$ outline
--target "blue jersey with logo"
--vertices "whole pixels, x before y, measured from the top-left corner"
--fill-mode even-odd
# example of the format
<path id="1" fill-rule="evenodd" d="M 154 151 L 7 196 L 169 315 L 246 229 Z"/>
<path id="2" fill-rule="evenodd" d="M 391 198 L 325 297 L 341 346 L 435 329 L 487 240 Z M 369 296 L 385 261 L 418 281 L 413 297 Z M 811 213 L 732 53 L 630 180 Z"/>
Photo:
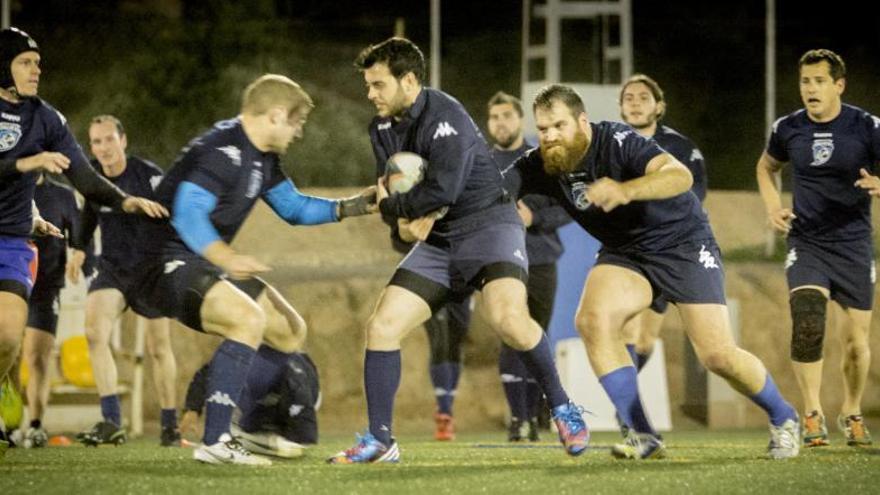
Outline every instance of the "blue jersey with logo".
<path id="1" fill-rule="evenodd" d="M 591 123 L 592 141 L 585 157 L 574 171 L 560 176 L 551 176 L 544 171 L 542 158 L 539 149 L 533 149 L 517 161 L 505 177 L 507 188 L 521 196 L 532 194 L 543 194 L 554 198 L 565 207 L 573 219 L 606 247 L 626 252 L 653 252 L 693 240 L 712 239 L 713 235 L 707 219 L 695 194 L 690 191 L 663 200 L 634 201 L 606 213 L 588 201 L 586 191 L 590 184 L 604 176 L 619 182 L 624 182 L 644 176 L 648 162 L 664 152 L 653 139 L 641 136 L 624 123 L 602 121 L 597 123 Z"/>
<path id="2" fill-rule="evenodd" d="M 856 107 L 844 104 L 839 115 L 832 122 L 818 123 L 811 120 L 803 109 L 781 118 L 774 123 L 766 152 L 775 160 L 792 163 L 793 189 L 793 211 L 796 217 L 792 222 L 791 235 L 801 236 L 820 241 L 829 241 L 863 239 L 871 237 L 870 198 L 869 193 L 853 185 L 860 177 L 859 169 L 864 168 L 874 174 L 875 165 L 880 159 L 880 119 Z"/>
<path id="3" fill-rule="evenodd" d="M 59 289 L 64 286 L 64 280 L 67 257 L 67 241 L 76 237 L 79 232 L 79 211 L 74 194 L 71 188 L 46 177 L 42 183 L 36 186 L 34 200 L 40 212 L 41 217 L 61 229 L 66 238 L 63 239 L 51 236 L 41 236 L 34 239 L 38 252 L 39 257 L 37 279 L 35 285 L 36 292 L 46 289 Z"/>
<path id="4" fill-rule="evenodd" d="M 64 171 L 75 187 L 88 197 L 92 196 L 106 204 L 119 205 L 125 197 L 123 193 L 95 176 L 81 148 L 71 132 L 63 115 L 41 99 L 33 97 L 14 104 L 0 98 L 0 160 L 12 160 L 29 157 L 47 151 L 61 153 L 70 159 L 70 167 Z M 32 224 L 32 205 L 38 172 L 23 173 L 14 170 L 3 174 L 0 181 L 0 236 L 26 237 L 30 235 Z"/>
<path id="5" fill-rule="evenodd" d="M 572 221 L 565 209 L 555 200 L 547 196 L 541 195 L 528 195 L 521 199 L 532 212 L 532 224 L 526 229 L 526 246 L 530 265 L 541 265 L 555 263 L 564 251 L 557 230 L 558 228 Z M 513 165 L 530 147 L 524 142 L 522 146 L 514 150 L 502 150 L 492 147 L 492 155 L 504 175 Z"/>
<path id="6" fill-rule="evenodd" d="M 143 257 L 142 240 L 143 231 L 151 221 L 148 217 L 131 215 L 125 213 L 119 209 L 98 204 L 93 201 L 87 201 L 82 214 L 82 234 L 73 245 L 78 249 L 84 250 L 90 244 L 96 226 L 100 226 L 101 232 L 100 262 L 125 270 L 136 269 Z M 105 175 L 98 160 L 92 160 L 91 164 L 95 171 L 128 194 L 154 200 L 154 191 L 162 179 L 162 170 L 153 163 L 135 156 L 127 156 L 126 167 L 120 175 L 112 178 Z"/>
<path id="7" fill-rule="evenodd" d="M 435 223 L 435 231 L 444 231 L 444 223 L 480 212 L 499 201 L 504 194 L 500 172 L 490 154 L 489 147 L 481 132 L 462 105 L 450 95 L 431 88 L 423 88 L 413 104 L 399 122 L 391 118 L 375 118 L 370 125 L 369 131 L 377 164 L 377 175 L 383 175 L 386 159 L 398 151 L 408 151 L 418 154 L 428 162 L 425 178 L 406 193 L 392 195 L 379 204 L 384 218 L 418 218 L 443 207 L 449 206 L 446 216 Z"/>
<path id="8" fill-rule="evenodd" d="M 701 152 L 691 140 L 670 127 L 663 125 L 659 125 L 653 137 L 658 145 L 677 159 L 691 171 L 693 178 L 692 190 L 701 202 L 705 200 L 707 188 L 707 178 L 704 158 Z"/>
<path id="9" fill-rule="evenodd" d="M 173 209 L 176 192 L 183 181 L 190 182 L 206 190 L 218 199 L 210 215 L 210 221 L 223 241 L 230 244 L 259 198 L 268 190 L 287 179 L 280 167 L 280 159 L 276 153 L 259 151 L 250 141 L 243 130 L 240 118 L 218 121 L 210 130 L 191 141 L 183 150 L 156 189 L 155 198 L 174 215 Z M 154 227 L 147 236 L 146 251 L 151 254 L 171 254 L 190 251 L 169 222 L 150 222 Z"/>

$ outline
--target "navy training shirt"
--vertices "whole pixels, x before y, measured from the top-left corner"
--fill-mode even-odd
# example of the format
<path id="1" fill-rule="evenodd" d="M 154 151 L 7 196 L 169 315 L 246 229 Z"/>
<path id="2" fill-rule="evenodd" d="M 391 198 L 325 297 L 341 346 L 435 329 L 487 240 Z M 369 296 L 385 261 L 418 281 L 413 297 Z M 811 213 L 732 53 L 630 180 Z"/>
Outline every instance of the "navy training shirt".
<path id="1" fill-rule="evenodd" d="M 46 177 L 42 183 L 35 187 L 34 200 L 40 212 L 41 217 L 61 229 L 66 238 L 62 239 L 51 236 L 40 236 L 34 238 L 34 242 L 38 249 L 39 256 L 38 271 L 35 287 L 35 291 L 46 289 L 61 289 L 65 284 L 64 280 L 67 257 L 67 241 L 76 237 L 79 233 L 79 211 L 73 191 L 70 187 Z"/>
<path id="2" fill-rule="evenodd" d="M 127 214 L 119 209 L 100 205 L 92 201 L 87 201 L 83 209 L 82 218 L 82 233 L 73 246 L 82 251 L 91 243 L 96 225 L 101 227 L 101 241 L 100 260 L 118 269 L 129 271 L 136 269 L 144 256 L 142 247 L 144 231 L 152 220 L 144 216 Z M 126 167 L 122 173 L 115 177 L 107 177 L 98 161 L 93 159 L 90 164 L 96 172 L 128 194 L 154 200 L 155 196 L 154 190 L 162 180 L 163 173 L 161 169 L 151 162 L 135 156 L 127 156 Z"/>
<path id="3" fill-rule="evenodd" d="M 481 132 L 462 105 L 449 94 L 430 88 L 423 88 L 412 105 L 399 122 L 390 117 L 375 117 L 368 128 L 377 164 L 377 176 L 384 174 L 387 158 L 401 150 L 418 154 L 428 162 L 425 178 L 406 193 L 392 195 L 379 204 L 384 219 L 394 219 L 402 217 L 410 219 L 418 218 L 446 206 L 450 206 L 446 216 L 435 223 L 435 232 L 444 230 L 444 223 L 478 213 L 500 201 L 504 194 L 500 172 L 490 154 L 489 147 Z"/>
<path id="4" fill-rule="evenodd" d="M 777 120 L 773 125 L 766 152 L 773 158 L 781 162 L 791 162 L 793 182 L 793 211 L 796 217 L 792 222 L 791 235 L 822 241 L 841 241 L 871 238 L 870 194 L 853 185 L 860 177 L 859 169 L 864 168 L 873 174 L 880 157 L 880 118 L 854 106 L 844 104 L 839 115 L 828 123 L 816 123 L 810 119 L 803 108 Z"/>
<path id="5" fill-rule="evenodd" d="M 531 150 L 516 162 L 505 178 L 507 189 L 521 197 L 530 194 L 542 194 L 554 198 L 564 206 L 573 219 L 607 248 L 632 252 L 654 252 L 692 240 L 712 239 L 713 235 L 707 219 L 695 194 L 691 190 L 663 200 L 633 201 L 607 213 L 588 202 L 585 194 L 589 185 L 600 178 L 607 177 L 622 183 L 642 176 L 650 160 L 664 152 L 653 139 L 641 136 L 628 125 L 617 122 L 603 121 L 591 124 L 592 140 L 586 155 L 575 171 L 557 177 L 549 175 L 543 170 L 543 160 L 538 148 Z"/>
<path id="6" fill-rule="evenodd" d="M 707 176 L 704 158 L 701 152 L 691 140 L 677 131 L 665 125 L 659 125 L 655 133 L 652 137 L 662 149 L 668 152 L 686 166 L 691 171 L 693 178 L 692 190 L 701 202 L 705 200 L 707 189 Z"/>
<path id="7" fill-rule="evenodd" d="M 63 115 L 38 97 L 28 97 L 15 104 L 0 98 L 0 160 L 10 160 L 29 157 L 47 151 L 61 153 L 70 159 L 70 166 L 64 173 L 77 189 L 86 196 L 110 205 L 119 206 L 126 195 L 105 181 L 101 181 L 93 172 L 80 146 L 76 141 Z M 0 236 L 29 237 L 32 229 L 32 205 L 38 172 L 21 173 L 16 170 L 0 176 Z"/>
<path id="8" fill-rule="evenodd" d="M 182 182 L 191 182 L 208 191 L 218 199 L 210 217 L 210 221 L 223 241 L 230 243 L 262 194 L 288 178 L 281 169 L 279 155 L 271 152 L 262 152 L 253 145 L 244 132 L 240 119 L 236 118 L 218 122 L 208 131 L 192 140 L 181 152 L 156 190 L 155 199 L 166 207 L 172 215 L 176 191 Z M 150 222 L 155 228 L 150 235 L 146 252 L 153 254 L 171 254 L 183 252 L 192 252 L 185 244 L 169 222 Z"/>
<path id="9" fill-rule="evenodd" d="M 555 200 L 548 196 L 533 194 L 525 196 L 521 199 L 532 212 L 532 225 L 526 228 L 526 246 L 530 265 L 554 264 L 563 253 L 563 247 L 557 232 L 558 228 L 572 221 L 565 209 Z M 514 150 L 503 150 L 493 147 L 491 153 L 504 176 L 517 160 L 531 147 L 524 142 L 522 146 Z"/>

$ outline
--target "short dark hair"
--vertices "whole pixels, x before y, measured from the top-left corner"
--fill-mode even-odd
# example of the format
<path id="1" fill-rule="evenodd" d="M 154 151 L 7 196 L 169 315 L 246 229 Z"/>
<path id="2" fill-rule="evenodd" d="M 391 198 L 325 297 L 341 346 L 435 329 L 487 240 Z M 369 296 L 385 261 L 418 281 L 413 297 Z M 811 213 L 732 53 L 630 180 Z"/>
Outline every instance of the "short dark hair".
<path id="1" fill-rule="evenodd" d="M 424 56 L 420 49 L 410 40 L 400 37 L 392 37 L 378 44 L 369 46 L 362 50 L 354 63 L 355 67 L 362 71 L 370 68 L 377 63 L 385 63 L 394 77 L 399 80 L 411 71 L 421 84 L 425 79 L 426 69 Z"/>
<path id="2" fill-rule="evenodd" d="M 104 114 L 93 117 L 90 122 L 90 126 L 94 124 L 100 124 L 109 122 L 113 124 L 116 128 L 117 132 L 120 137 L 125 136 L 125 131 L 123 125 L 120 120 L 116 117 L 112 115 L 108 114 Z"/>
<path id="3" fill-rule="evenodd" d="M 654 99 L 657 103 L 665 102 L 664 92 L 656 81 L 652 78 L 644 74 L 637 73 L 626 80 L 620 88 L 619 103 L 622 104 L 624 92 L 628 86 L 632 84 L 641 83 L 647 86 L 651 92 Z M 658 116 L 658 120 L 662 117 L 665 112 L 661 112 Z"/>
<path id="4" fill-rule="evenodd" d="M 832 51 L 827 49 L 813 49 L 808 51 L 800 58 L 798 66 L 799 70 L 805 65 L 813 65 L 824 61 L 828 62 L 830 69 L 830 73 L 834 81 L 845 78 L 846 74 L 846 69 L 844 61 L 839 55 Z"/>
<path id="5" fill-rule="evenodd" d="M 543 87 L 538 91 L 533 104 L 533 112 L 538 108 L 550 109 L 555 101 L 563 103 L 571 112 L 573 117 L 577 118 L 582 113 L 586 113 L 586 109 L 582 100 L 572 87 L 560 84 L 552 84 Z"/>
<path id="6" fill-rule="evenodd" d="M 490 110 L 493 106 L 506 104 L 510 104 L 519 115 L 521 118 L 524 115 L 522 107 L 521 100 L 518 98 L 502 91 L 497 91 L 490 99 L 487 105 L 487 109 Z"/>

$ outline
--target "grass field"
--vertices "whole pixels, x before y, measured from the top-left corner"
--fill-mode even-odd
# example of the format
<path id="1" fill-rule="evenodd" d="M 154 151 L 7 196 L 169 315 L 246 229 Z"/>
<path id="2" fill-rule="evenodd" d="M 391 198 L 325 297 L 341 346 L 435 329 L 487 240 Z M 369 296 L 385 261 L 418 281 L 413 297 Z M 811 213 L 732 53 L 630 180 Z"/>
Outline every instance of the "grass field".
<path id="1" fill-rule="evenodd" d="M 78 446 L 34 450 L 14 449 L 0 463 L 0 494 L 24 494 L 163 493 L 313 493 L 356 494 L 519 493 L 542 494 L 586 493 L 592 494 L 667 493 L 786 493 L 861 494 L 880 493 L 880 449 L 855 449 L 844 446 L 838 437 L 830 447 L 802 452 L 800 457 L 785 461 L 771 461 L 763 458 L 767 435 L 760 431 L 712 432 L 695 431 L 669 433 L 667 441 L 670 455 L 668 459 L 638 462 L 616 461 L 609 456 L 608 447 L 619 438 L 611 433 L 594 434 L 591 449 L 580 458 L 568 458 L 555 443 L 521 444 L 514 446 L 501 441 L 503 433 L 461 435 L 454 443 L 438 443 L 417 435 L 401 437 L 402 463 L 397 465 L 333 466 L 324 464 L 325 457 L 352 444 L 353 437 L 325 434 L 320 445 L 310 449 L 304 459 L 276 462 L 272 467 L 258 468 L 200 465 L 191 459 L 191 449 L 159 449 L 153 439 L 139 439 L 121 447 L 103 446 L 94 450 Z"/>

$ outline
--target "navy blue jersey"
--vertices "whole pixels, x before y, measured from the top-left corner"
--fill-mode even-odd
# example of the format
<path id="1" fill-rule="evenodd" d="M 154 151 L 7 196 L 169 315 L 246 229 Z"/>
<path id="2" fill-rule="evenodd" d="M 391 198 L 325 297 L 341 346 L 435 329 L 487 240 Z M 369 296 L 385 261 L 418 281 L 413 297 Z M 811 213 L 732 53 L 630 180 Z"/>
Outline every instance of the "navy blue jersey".
<path id="1" fill-rule="evenodd" d="M 34 200 L 40 212 L 41 217 L 61 229 L 67 239 L 62 239 L 50 236 L 35 237 L 34 241 L 38 249 L 39 261 L 35 290 L 40 291 L 47 289 L 58 289 L 64 286 L 64 280 L 67 257 L 67 240 L 76 237 L 79 232 L 79 211 L 73 191 L 69 186 L 57 182 L 47 177 L 42 183 L 36 186 Z"/>
<path id="2" fill-rule="evenodd" d="M 803 109 L 779 119 L 774 123 L 766 152 L 775 160 L 792 163 L 793 189 L 793 211 L 796 217 L 792 222 L 791 235 L 806 237 L 821 241 L 831 241 L 861 239 L 871 237 L 870 195 L 853 184 L 860 178 L 860 167 L 872 172 L 880 157 L 880 119 L 859 108 L 844 104 L 840 113 L 832 122 L 818 123 L 811 120 Z"/>
<path id="3" fill-rule="evenodd" d="M 174 215 L 173 210 L 175 195 L 182 181 L 190 182 L 208 191 L 218 199 L 210 217 L 210 221 L 223 241 L 230 243 L 259 198 L 268 190 L 287 179 L 280 167 L 279 157 L 276 153 L 259 151 L 250 141 L 243 130 L 240 118 L 218 121 L 210 130 L 192 140 L 181 152 L 156 190 L 155 198 Z M 153 254 L 191 252 L 169 222 L 151 222 L 154 228 L 149 236 L 146 252 Z"/>
<path id="4" fill-rule="evenodd" d="M 706 169 L 703 155 L 693 142 L 685 136 L 670 127 L 659 124 L 653 138 L 664 150 L 668 152 L 686 166 L 691 171 L 693 178 L 692 190 L 701 202 L 705 200 L 707 188 L 707 180 Z"/>
<path id="5" fill-rule="evenodd" d="M 29 157 L 46 151 L 63 153 L 70 161 L 70 167 L 64 172 L 76 188 L 86 196 L 106 204 L 118 207 L 125 197 L 123 193 L 95 175 L 80 147 L 69 128 L 63 115 L 39 98 L 25 98 L 19 104 L 0 99 L 0 160 L 6 161 Z M 32 205 L 38 172 L 21 173 L 11 168 L 0 179 L 0 236 L 26 237 L 30 235 L 32 224 Z"/>
<path id="6" fill-rule="evenodd" d="M 477 213 L 498 202 L 504 194 L 500 172 L 490 156 L 489 147 L 479 129 L 461 104 L 451 96 L 432 88 L 423 88 L 412 106 L 399 122 L 391 118 L 375 118 L 370 125 L 369 132 L 377 164 L 377 175 L 384 175 L 385 161 L 392 155 L 400 151 L 408 151 L 418 154 L 428 162 L 425 179 L 406 193 L 393 195 L 381 202 L 380 207 L 383 217 L 415 219 L 449 205 L 447 216 L 435 223 L 435 232 L 442 232 L 446 222 Z"/>
<path id="7" fill-rule="evenodd" d="M 564 251 L 557 232 L 558 228 L 572 221 L 565 209 L 555 200 L 547 196 L 534 194 L 523 197 L 522 200 L 532 212 L 532 224 L 526 229 L 526 246 L 530 265 L 539 265 L 555 263 Z M 523 155 L 530 147 L 524 142 L 522 146 L 514 150 L 501 150 L 497 148 L 492 148 L 492 155 L 504 175 L 517 159 Z"/>
<path id="8" fill-rule="evenodd" d="M 101 227 L 101 240 L 100 261 L 120 269 L 135 269 L 143 258 L 142 239 L 144 230 L 151 221 L 147 217 L 127 214 L 119 209 L 100 205 L 92 201 L 87 201 L 83 209 L 82 218 L 82 234 L 74 244 L 77 249 L 83 250 L 90 244 L 96 225 Z M 162 170 L 153 163 L 135 156 L 128 156 L 125 169 L 120 175 L 110 178 L 105 175 L 98 160 L 92 160 L 91 165 L 95 171 L 128 194 L 154 200 L 154 190 L 162 179 Z"/>
<path id="9" fill-rule="evenodd" d="M 543 171 L 543 160 L 538 149 L 531 150 L 518 160 L 505 178 L 510 191 L 519 195 L 542 194 L 554 198 L 565 207 L 573 219 L 606 247 L 622 251 L 639 252 L 651 252 L 677 245 L 689 240 L 709 239 L 713 237 L 707 219 L 695 194 L 690 191 L 663 200 L 635 201 L 606 213 L 600 208 L 593 206 L 586 197 L 586 190 L 592 182 L 604 177 L 623 182 L 643 176 L 648 162 L 663 152 L 653 139 L 642 137 L 626 124 L 604 121 L 591 124 L 592 140 L 586 155 L 575 171 L 557 177 L 549 175 Z"/>

